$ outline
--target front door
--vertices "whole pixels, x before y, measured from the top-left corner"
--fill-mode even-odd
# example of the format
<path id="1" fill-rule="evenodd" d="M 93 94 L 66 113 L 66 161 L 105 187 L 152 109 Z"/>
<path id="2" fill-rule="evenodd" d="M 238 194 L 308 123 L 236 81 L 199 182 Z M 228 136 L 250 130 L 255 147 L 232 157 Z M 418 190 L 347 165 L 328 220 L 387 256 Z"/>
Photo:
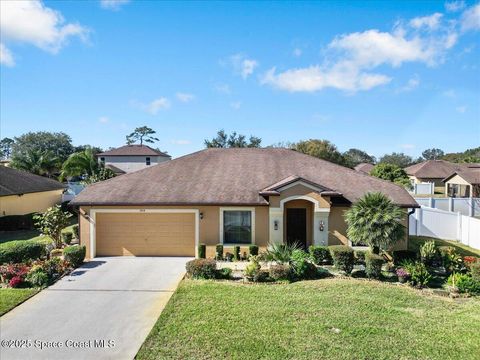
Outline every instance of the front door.
<path id="1" fill-rule="evenodd" d="M 297 243 L 305 249 L 306 249 L 307 232 L 306 225 L 307 221 L 306 216 L 306 208 L 287 208 L 286 223 L 287 227 L 286 232 L 286 236 L 287 244 Z"/>

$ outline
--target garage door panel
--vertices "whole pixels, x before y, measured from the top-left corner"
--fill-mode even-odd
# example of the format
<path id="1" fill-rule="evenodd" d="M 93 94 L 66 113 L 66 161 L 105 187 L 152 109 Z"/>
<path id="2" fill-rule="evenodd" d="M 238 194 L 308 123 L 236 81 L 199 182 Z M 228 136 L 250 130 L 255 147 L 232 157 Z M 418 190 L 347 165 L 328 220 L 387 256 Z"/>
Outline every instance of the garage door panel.
<path id="1" fill-rule="evenodd" d="M 96 243 L 98 256 L 114 256 L 118 255 L 143 256 L 195 256 L 195 215 L 191 213 L 96 213 Z"/>

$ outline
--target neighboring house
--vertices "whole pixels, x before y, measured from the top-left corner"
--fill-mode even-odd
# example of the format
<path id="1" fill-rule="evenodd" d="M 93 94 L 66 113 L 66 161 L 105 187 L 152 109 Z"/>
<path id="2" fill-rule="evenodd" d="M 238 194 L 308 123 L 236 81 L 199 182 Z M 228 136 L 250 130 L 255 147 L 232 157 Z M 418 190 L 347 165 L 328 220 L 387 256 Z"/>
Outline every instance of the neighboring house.
<path id="1" fill-rule="evenodd" d="M 370 174 L 371 171 L 374 167 L 374 165 L 369 163 L 361 163 L 354 167 L 354 170 L 367 174 Z"/>
<path id="2" fill-rule="evenodd" d="M 480 197 L 480 166 L 476 165 L 471 165 L 462 170 L 458 170 L 453 173 L 449 176 L 442 181 L 445 183 L 445 193 L 450 197 Z"/>
<path id="3" fill-rule="evenodd" d="M 463 168 L 463 164 L 453 163 L 443 160 L 429 160 L 410 166 L 404 169 L 411 180 L 412 184 L 430 183 L 434 183 L 435 191 L 444 193 L 444 185 L 443 180 L 454 172 Z"/>
<path id="4" fill-rule="evenodd" d="M 171 160 L 171 156 L 145 145 L 126 145 L 121 147 L 97 154 L 98 161 L 116 173 L 117 175 L 131 172 L 143 169 L 166 161 Z"/>
<path id="5" fill-rule="evenodd" d="M 231 148 L 227 149 L 207 149 L 160 164 L 156 166 L 91 185 L 79 194 L 70 204 L 79 206 L 79 217 L 81 243 L 87 246 L 87 257 L 123 255 L 150 256 L 195 256 L 198 244 L 207 244 L 207 256 L 213 256 L 216 243 L 224 244 L 231 253 L 233 245 L 241 245 L 244 252 L 249 244 L 255 244 L 264 249 L 269 242 L 284 243 L 300 242 L 304 247 L 314 244 L 319 245 L 348 244 L 344 214 L 351 204 L 369 192 L 378 191 L 388 195 L 395 203 L 405 209 L 405 226 L 408 226 L 407 208 L 420 207 L 403 187 L 335 164 L 288 149 Z M 407 245 L 407 236 L 396 248 L 405 249 Z"/>
<path id="6" fill-rule="evenodd" d="M 0 166 L 0 217 L 14 215 L 23 215 L 38 212 L 42 212 L 52 206 L 61 202 L 62 196 L 65 187 L 66 186 L 54 180 L 4 166 Z"/>

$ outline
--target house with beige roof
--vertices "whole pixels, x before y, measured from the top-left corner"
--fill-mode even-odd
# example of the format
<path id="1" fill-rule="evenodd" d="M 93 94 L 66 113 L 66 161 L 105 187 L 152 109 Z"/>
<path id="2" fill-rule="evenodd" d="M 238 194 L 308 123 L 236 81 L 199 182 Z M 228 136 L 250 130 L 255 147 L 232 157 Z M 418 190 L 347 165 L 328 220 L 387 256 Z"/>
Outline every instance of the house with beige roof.
<path id="1" fill-rule="evenodd" d="M 88 186 L 71 204 L 79 207 L 80 240 L 87 248 L 87 257 L 124 255 L 147 256 L 195 256 L 198 244 L 207 244 L 207 256 L 214 256 L 215 244 L 224 244 L 227 252 L 229 246 L 240 245 L 243 249 L 253 243 L 264 249 L 269 243 L 300 243 L 305 247 L 312 245 L 348 244 L 344 214 L 351 204 L 369 192 L 383 192 L 396 204 L 405 209 L 405 226 L 408 226 L 408 209 L 420 207 L 404 188 L 391 183 L 342 166 L 288 149 L 268 148 L 233 148 L 228 149 L 208 149 Z M 404 240 L 397 247 L 405 250 L 407 246 L 407 235 Z"/>

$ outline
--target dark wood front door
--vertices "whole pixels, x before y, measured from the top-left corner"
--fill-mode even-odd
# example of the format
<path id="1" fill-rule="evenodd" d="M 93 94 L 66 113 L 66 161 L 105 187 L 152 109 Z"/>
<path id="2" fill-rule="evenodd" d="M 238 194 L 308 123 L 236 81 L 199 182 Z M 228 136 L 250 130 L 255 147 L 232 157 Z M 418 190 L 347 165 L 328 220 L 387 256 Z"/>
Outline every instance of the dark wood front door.
<path id="1" fill-rule="evenodd" d="M 287 232 L 286 239 L 288 244 L 299 243 L 305 250 L 306 246 L 307 235 L 306 222 L 307 222 L 306 215 L 306 208 L 287 208 L 287 220 L 286 218 Z"/>

